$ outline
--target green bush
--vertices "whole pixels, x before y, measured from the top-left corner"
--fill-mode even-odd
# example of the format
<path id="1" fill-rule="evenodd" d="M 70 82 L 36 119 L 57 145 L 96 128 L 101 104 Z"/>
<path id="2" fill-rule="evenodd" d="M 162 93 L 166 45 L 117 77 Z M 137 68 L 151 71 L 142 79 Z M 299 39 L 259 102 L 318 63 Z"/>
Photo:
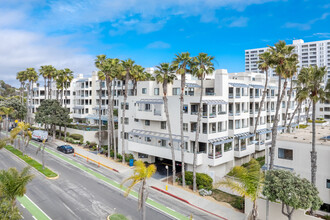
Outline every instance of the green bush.
<path id="1" fill-rule="evenodd" d="M 59 136 L 60 132 L 59 130 L 56 130 L 56 136 Z M 64 136 L 65 134 L 65 132 L 63 131 L 61 131 L 61 136 Z"/>
<path id="2" fill-rule="evenodd" d="M 315 120 L 315 123 L 323 123 L 327 121 L 324 120 Z M 312 120 L 310 119 L 307 121 L 310 123 L 312 123 Z"/>
<path id="3" fill-rule="evenodd" d="M 326 215 L 322 217 L 322 218 L 326 220 L 330 220 L 330 215 Z"/>
<path id="4" fill-rule="evenodd" d="M 213 180 L 209 175 L 202 173 L 196 173 L 196 182 L 198 189 L 202 189 L 203 188 L 209 190 L 211 190 L 213 186 Z M 193 173 L 190 171 L 186 171 L 185 174 L 186 185 L 192 185 L 193 181 Z"/>
<path id="5" fill-rule="evenodd" d="M 118 161 L 122 161 L 122 155 L 118 153 L 117 152 L 117 157 Z"/>
<path id="6" fill-rule="evenodd" d="M 134 159 L 134 156 L 131 154 L 125 154 L 125 161 L 128 162 L 131 160 L 129 159 Z"/>
<path id="7" fill-rule="evenodd" d="M 236 199 L 230 204 L 235 208 L 240 210 L 244 210 L 244 204 L 245 202 L 243 197 L 238 197 L 237 195 Z"/>
<path id="8" fill-rule="evenodd" d="M 299 129 L 303 129 L 309 126 L 310 125 L 306 125 L 300 124 L 299 127 Z"/>
<path id="9" fill-rule="evenodd" d="M 97 145 L 97 143 L 96 142 L 93 142 L 89 143 L 89 146 L 92 147 L 96 147 Z"/>
<path id="10" fill-rule="evenodd" d="M 83 141 L 83 135 L 77 134 L 70 134 L 70 137 L 74 139 L 75 140 L 81 140 L 82 139 Z"/>
<path id="11" fill-rule="evenodd" d="M 124 215 L 120 214 L 114 214 L 112 215 L 111 215 L 109 219 L 112 220 L 128 220 Z"/>

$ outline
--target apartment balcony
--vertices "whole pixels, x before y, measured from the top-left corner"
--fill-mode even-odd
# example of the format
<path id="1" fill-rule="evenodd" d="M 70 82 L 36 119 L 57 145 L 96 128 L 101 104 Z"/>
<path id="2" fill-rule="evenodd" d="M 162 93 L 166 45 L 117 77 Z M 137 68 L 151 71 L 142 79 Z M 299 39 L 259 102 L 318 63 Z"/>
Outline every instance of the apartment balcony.
<path id="1" fill-rule="evenodd" d="M 128 149 L 129 151 L 141 153 L 149 155 L 156 157 L 169 159 L 170 160 L 172 159 L 171 152 L 171 148 L 169 147 L 163 147 L 158 145 L 154 145 L 142 143 L 138 143 L 134 141 L 129 140 L 127 143 Z M 185 157 L 184 155 L 185 163 L 189 164 L 193 164 L 194 154 L 191 152 L 185 152 Z M 198 153 L 197 156 L 197 166 L 203 164 L 203 158 L 207 159 L 206 156 L 208 156 L 204 153 Z M 181 153 L 180 149 L 175 149 L 175 155 L 176 161 L 181 161 Z"/>
<path id="2" fill-rule="evenodd" d="M 142 120 L 147 120 L 162 121 L 166 121 L 166 117 L 164 112 L 153 109 L 155 110 L 142 110 L 136 111 L 135 119 L 136 118 Z"/>
<path id="3" fill-rule="evenodd" d="M 259 141 L 255 143 L 255 149 L 256 151 L 260 151 L 265 150 L 265 140 L 261 140 L 263 141 Z"/>
<path id="4" fill-rule="evenodd" d="M 235 157 L 240 158 L 245 157 L 245 156 L 253 154 L 255 151 L 255 144 L 253 143 L 248 144 L 250 145 L 246 144 L 245 146 L 235 146 L 234 155 Z"/>
<path id="5" fill-rule="evenodd" d="M 74 118 L 78 118 L 82 119 L 85 118 L 86 114 L 81 114 L 76 113 L 72 114 L 73 119 Z"/>
<path id="6" fill-rule="evenodd" d="M 218 166 L 218 165 L 226 163 L 230 161 L 233 161 L 234 157 L 234 152 L 232 149 L 226 152 L 217 153 L 216 151 L 215 155 L 211 154 L 208 155 L 208 165 L 211 166 Z"/>

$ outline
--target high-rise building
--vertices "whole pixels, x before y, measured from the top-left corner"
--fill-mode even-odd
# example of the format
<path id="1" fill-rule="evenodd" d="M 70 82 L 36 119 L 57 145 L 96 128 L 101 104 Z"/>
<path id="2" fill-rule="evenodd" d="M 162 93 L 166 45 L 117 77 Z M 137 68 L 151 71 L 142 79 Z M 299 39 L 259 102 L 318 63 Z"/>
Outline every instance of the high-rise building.
<path id="1" fill-rule="evenodd" d="M 303 67 L 314 66 L 316 65 L 320 67 L 323 66 L 327 66 L 327 75 L 325 81 L 330 78 L 330 40 L 317 41 L 311 42 L 305 42 L 301 39 L 292 41 L 294 42 L 290 45 L 296 46 L 294 51 L 298 56 L 299 64 L 299 69 Z M 245 72 L 256 72 L 261 73 L 264 71 L 259 70 L 258 67 L 259 55 L 263 53 L 268 50 L 268 47 L 252 49 L 245 50 Z M 270 74 L 271 76 L 275 75 L 274 71 L 270 69 Z"/>

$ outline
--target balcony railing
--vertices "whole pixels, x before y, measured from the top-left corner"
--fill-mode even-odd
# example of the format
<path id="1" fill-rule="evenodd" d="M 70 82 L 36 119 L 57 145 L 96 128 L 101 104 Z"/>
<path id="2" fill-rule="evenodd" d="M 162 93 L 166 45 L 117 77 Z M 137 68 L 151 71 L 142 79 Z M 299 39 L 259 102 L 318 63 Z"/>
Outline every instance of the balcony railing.
<path id="1" fill-rule="evenodd" d="M 222 157 L 222 153 L 220 152 L 215 152 L 215 155 L 212 154 L 214 153 L 209 153 L 208 156 L 208 158 L 212 159 L 216 158 L 214 159 Z"/>

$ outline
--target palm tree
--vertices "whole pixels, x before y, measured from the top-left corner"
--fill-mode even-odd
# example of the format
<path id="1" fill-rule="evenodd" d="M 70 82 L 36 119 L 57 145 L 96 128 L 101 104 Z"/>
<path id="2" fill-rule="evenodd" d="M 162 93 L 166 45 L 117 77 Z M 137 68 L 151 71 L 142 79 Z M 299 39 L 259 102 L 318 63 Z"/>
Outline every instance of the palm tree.
<path id="1" fill-rule="evenodd" d="M 21 71 L 17 73 L 16 78 L 16 79 L 20 81 L 20 91 L 21 103 L 24 104 L 24 91 L 25 83 L 27 79 L 25 72 L 26 71 Z"/>
<path id="2" fill-rule="evenodd" d="M 199 139 L 200 127 L 201 120 L 202 106 L 202 102 L 204 86 L 203 85 L 204 79 L 206 75 L 213 73 L 214 69 L 214 65 L 212 62 L 214 58 L 213 56 L 209 56 L 205 53 L 199 53 L 199 55 L 193 58 L 193 64 L 192 73 L 199 78 L 201 83 L 199 108 L 197 122 L 197 128 L 196 132 L 194 149 L 193 170 L 193 191 L 196 192 L 197 188 L 196 179 L 197 159 L 197 150 L 199 143 L 198 144 Z"/>
<path id="3" fill-rule="evenodd" d="M 216 187 L 223 186 L 227 187 L 239 194 L 240 196 L 249 198 L 253 202 L 253 206 L 252 211 L 250 214 L 253 220 L 256 220 L 258 215 L 257 206 L 256 202 L 261 192 L 264 179 L 264 173 L 261 171 L 259 163 L 253 158 L 249 163 L 247 167 L 239 166 L 235 166 L 228 174 L 224 179 L 220 181 L 215 184 Z"/>
<path id="4" fill-rule="evenodd" d="M 101 135 L 102 129 L 102 98 L 102 88 L 105 78 L 105 76 L 103 72 L 102 71 L 98 71 L 99 88 L 99 109 L 98 113 L 99 119 L 99 126 L 98 139 L 98 143 L 100 147 L 102 144 L 102 133 Z M 110 152 L 107 153 L 110 154 Z"/>
<path id="5" fill-rule="evenodd" d="M 46 100 L 48 95 L 48 99 L 51 99 L 51 93 L 50 80 L 53 78 L 56 71 L 56 69 L 51 65 L 44 65 L 46 66 L 41 66 L 41 68 L 39 70 L 39 75 L 43 77 L 44 79 L 44 90 L 45 88 L 44 94 Z M 47 92 L 47 88 L 48 86 L 48 90 Z"/>
<path id="6" fill-rule="evenodd" d="M 254 131 L 254 134 L 256 134 L 257 129 L 261 112 L 262 107 L 263 107 L 267 91 L 268 79 L 268 71 L 272 66 L 272 59 L 271 54 L 270 52 L 266 52 L 264 53 L 259 55 L 259 63 L 258 67 L 260 70 L 265 72 L 266 79 L 265 77 L 265 83 L 262 98 L 260 102 L 260 106 L 258 110 L 258 114 L 256 119 Z"/>
<path id="7" fill-rule="evenodd" d="M 186 73 L 190 72 L 190 68 L 192 63 L 192 59 L 189 52 L 183 52 L 185 53 L 181 53 L 174 55 L 176 56 L 172 64 L 177 71 L 176 72 L 176 73 L 181 75 L 181 84 L 180 105 L 180 125 L 181 145 L 181 159 L 182 179 L 182 185 L 184 188 L 186 184 L 185 181 L 185 165 L 184 158 L 185 146 L 183 128 L 183 109 L 184 99 L 185 81 Z"/>
<path id="8" fill-rule="evenodd" d="M 309 69 L 309 79 L 308 79 L 310 83 L 308 88 L 309 92 L 310 99 L 312 100 L 312 141 L 311 162 L 311 182 L 315 187 L 316 183 L 317 161 L 316 142 L 316 131 L 315 127 L 316 107 L 316 103 L 319 101 L 324 101 L 328 98 L 330 98 L 330 86 L 329 82 L 326 86 L 323 86 L 324 78 L 327 72 L 325 67 L 310 66 Z"/>
<path id="9" fill-rule="evenodd" d="M 12 210 L 15 208 L 16 202 L 16 197 L 23 197 L 26 192 L 26 185 L 32 180 L 34 176 L 30 174 L 29 169 L 30 171 L 30 167 L 26 167 L 20 172 L 18 172 L 16 168 L 12 167 L 7 170 L 0 170 L 0 185 L 2 196 L 6 198 L 10 201 Z"/>
<path id="10" fill-rule="evenodd" d="M 176 78 L 176 76 L 177 75 L 173 74 L 175 68 L 168 63 L 162 63 L 158 66 L 156 66 L 157 70 L 155 70 L 156 78 L 157 82 L 162 84 L 163 90 L 163 95 L 164 105 L 167 122 L 166 122 L 168 130 L 169 135 L 170 143 L 172 158 L 172 166 L 173 176 L 172 183 L 175 184 L 176 173 L 175 154 L 173 140 L 170 121 L 169 113 L 168 108 L 168 100 L 167 96 L 168 88 L 168 84 L 173 84 L 173 82 Z"/>
<path id="11" fill-rule="evenodd" d="M 30 122 L 29 116 L 29 111 L 30 111 L 29 104 L 29 103 L 32 104 L 32 96 L 30 101 L 31 91 L 32 90 L 33 92 L 33 84 L 38 81 L 38 74 L 35 70 L 34 68 L 27 68 L 25 72 L 28 83 L 27 101 L 26 105 L 27 109 L 27 111 L 26 122 Z M 32 111 L 30 112 L 30 113 L 32 113 Z"/>
<path id="12" fill-rule="evenodd" d="M 23 155 L 24 155 L 31 139 L 32 139 L 32 133 L 30 130 L 30 124 L 28 123 L 23 122 L 19 122 L 17 126 L 10 132 L 10 137 L 11 141 L 14 141 L 18 136 L 20 134 L 22 138 L 23 146 Z"/>
<path id="13" fill-rule="evenodd" d="M 123 157 L 122 162 L 125 163 L 125 137 L 124 139 L 125 133 L 125 120 L 126 108 L 128 92 L 128 83 L 129 81 L 132 77 L 134 70 L 135 67 L 134 63 L 136 62 L 132 61 L 134 60 L 128 59 L 124 61 L 122 61 L 122 65 L 123 69 L 122 76 L 124 77 L 125 83 L 124 99 L 122 115 L 122 156 Z"/>
<path id="14" fill-rule="evenodd" d="M 6 115 L 6 119 L 5 126 L 4 126 L 6 130 L 6 135 L 8 138 L 9 122 L 9 116 L 13 114 L 16 111 L 13 108 L 9 107 L 1 107 L 0 110 L 0 115 Z"/>
<path id="15" fill-rule="evenodd" d="M 125 195 L 127 197 L 132 189 L 135 185 L 141 182 L 139 189 L 138 198 L 138 209 L 141 210 L 142 215 L 142 219 L 145 220 L 146 218 L 146 212 L 145 214 L 146 209 L 145 207 L 148 196 L 148 192 L 147 179 L 149 179 L 156 171 L 156 166 L 152 164 L 147 167 L 146 166 L 141 160 L 139 160 L 134 163 L 135 168 L 134 170 L 134 174 L 126 179 L 122 182 L 121 186 L 128 181 L 132 181 L 132 182 L 127 189 Z"/>
<path id="16" fill-rule="evenodd" d="M 46 145 L 46 139 L 42 140 L 42 145 L 39 145 L 39 147 L 36 152 L 37 155 L 39 151 L 42 150 L 42 168 L 43 170 L 45 166 L 44 153 Z"/>
<path id="17" fill-rule="evenodd" d="M 64 82 L 65 96 L 64 107 L 67 108 L 67 103 L 68 99 L 67 98 L 68 88 L 69 88 L 72 81 L 74 77 L 73 74 L 73 70 L 72 72 L 69 68 L 65 68 L 64 71 L 64 75 L 65 79 Z M 66 133 L 67 128 L 67 124 L 66 122 L 64 129 L 64 140 L 66 139 L 67 131 Z"/>
<path id="18" fill-rule="evenodd" d="M 276 143 L 277 132 L 279 120 L 279 113 L 280 105 L 282 101 L 286 91 L 288 75 L 287 74 L 288 63 L 297 61 L 297 55 L 292 53 L 294 49 L 294 46 L 290 46 L 286 45 L 285 41 L 278 41 L 273 48 L 271 45 L 269 50 L 271 54 L 272 58 L 272 65 L 274 66 L 276 74 L 278 75 L 278 91 L 276 107 L 274 118 L 274 121 L 272 129 L 272 139 L 270 151 L 270 169 L 273 169 Z M 283 89 L 281 89 L 282 83 L 281 78 L 284 78 Z"/>

